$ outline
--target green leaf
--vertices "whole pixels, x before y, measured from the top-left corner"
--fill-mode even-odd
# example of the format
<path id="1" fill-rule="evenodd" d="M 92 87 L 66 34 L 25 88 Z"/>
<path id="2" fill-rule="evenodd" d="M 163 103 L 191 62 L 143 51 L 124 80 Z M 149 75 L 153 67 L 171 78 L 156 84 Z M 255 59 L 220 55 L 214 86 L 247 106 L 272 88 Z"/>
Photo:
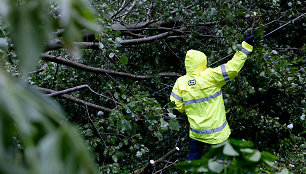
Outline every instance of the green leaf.
<path id="1" fill-rule="evenodd" d="M 218 144 L 214 144 L 210 147 L 215 148 L 219 148 L 223 146 L 228 143 L 228 140 L 227 140 L 223 142 Z"/>
<path id="2" fill-rule="evenodd" d="M 0 38 L 0 53 L 1 51 L 6 52 L 8 49 L 8 43 L 6 38 Z"/>
<path id="3" fill-rule="evenodd" d="M 209 171 L 208 169 L 202 166 L 198 168 L 197 171 L 197 172 L 201 173 L 205 173 Z"/>
<path id="4" fill-rule="evenodd" d="M 248 148 L 244 148 L 246 149 L 240 149 L 241 152 L 249 153 L 253 153 L 254 151 L 255 150 Z"/>
<path id="5" fill-rule="evenodd" d="M 261 155 L 259 151 L 258 150 L 254 150 L 256 151 L 247 159 L 254 162 L 257 162 L 261 159 Z"/>
<path id="6" fill-rule="evenodd" d="M 276 174 L 289 174 L 289 170 L 287 168 L 283 168 L 285 169 L 282 169 L 282 171 Z"/>
<path id="7" fill-rule="evenodd" d="M 172 100 L 169 104 L 169 106 L 173 108 L 174 107 L 176 106 L 175 102 L 173 101 Z"/>
<path id="8" fill-rule="evenodd" d="M 118 159 L 116 155 L 117 154 L 113 155 L 112 156 L 113 161 L 117 163 Z"/>
<path id="9" fill-rule="evenodd" d="M 120 62 L 124 65 L 128 64 L 128 60 L 126 56 L 121 56 L 120 58 Z"/>
<path id="10" fill-rule="evenodd" d="M 230 138 L 228 140 L 230 144 L 231 144 L 240 148 L 244 148 L 253 147 L 253 145 L 252 141 L 246 141 L 238 140 Z"/>
<path id="11" fill-rule="evenodd" d="M 234 18 L 232 15 L 226 15 L 226 20 L 231 23 L 233 22 Z"/>
<path id="12" fill-rule="evenodd" d="M 248 160 L 248 161 L 257 162 L 261 159 L 261 155 L 259 151 L 254 149 L 247 148 L 245 149 L 240 149 L 241 152 L 245 152 L 243 154 L 244 158 Z"/>
<path id="13" fill-rule="evenodd" d="M 111 59 L 116 55 L 114 53 L 110 53 L 109 55 L 109 59 L 110 57 Z"/>
<path id="14" fill-rule="evenodd" d="M 0 16 L 6 16 L 7 15 L 9 11 L 8 0 L 1 0 L 0 3 Z"/>
<path id="15" fill-rule="evenodd" d="M 169 112 L 168 115 L 170 118 L 176 118 L 176 115 L 172 114 L 174 113 Z"/>
<path id="16" fill-rule="evenodd" d="M 210 15 L 212 16 L 218 13 L 216 9 L 217 8 L 211 8 Z"/>
<path id="17" fill-rule="evenodd" d="M 187 161 L 181 162 L 177 164 L 175 164 L 175 167 L 180 170 L 188 171 L 192 172 L 196 170 L 197 168 L 201 168 L 202 164 L 203 165 L 201 160 L 194 160 L 192 161 Z"/>
<path id="18" fill-rule="evenodd" d="M 223 149 L 223 153 L 226 155 L 231 156 L 239 156 L 239 153 L 234 149 L 230 143 L 226 143 Z"/>
<path id="19" fill-rule="evenodd" d="M 223 168 L 223 165 L 215 161 L 211 160 L 208 162 L 208 168 L 212 171 L 216 173 L 218 173 L 222 172 Z"/>
<path id="20" fill-rule="evenodd" d="M 43 12 L 44 6 L 43 1 L 38 1 L 34 4 L 33 1 L 26 1 L 23 3 L 21 3 L 20 7 L 16 7 L 11 10 L 11 18 L 12 22 L 13 36 L 12 40 L 14 45 L 16 49 L 16 53 L 21 60 L 22 66 L 22 70 L 25 74 L 34 68 L 39 59 L 44 47 L 47 36 L 48 38 L 47 32 L 51 31 L 50 24 L 50 19 L 48 13 Z"/>
<path id="21" fill-rule="evenodd" d="M 102 111 L 98 111 L 97 115 L 100 116 L 104 115 L 104 112 Z"/>
<path id="22" fill-rule="evenodd" d="M 238 34 L 236 35 L 238 36 L 236 36 L 238 40 L 243 40 L 244 39 L 244 35 L 240 33 Z"/>
<path id="23" fill-rule="evenodd" d="M 116 30 L 115 32 L 114 30 L 114 34 L 117 38 L 118 37 L 122 34 L 121 33 L 119 30 Z"/>
<path id="24" fill-rule="evenodd" d="M 260 157 L 264 160 L 266 160 L 272 162 L 276 161 L 278 158 L 278 157 L 268 152 L 264 151 L 262 151 L 261 154 L 262 157 Z"/>
<path id="25" fill-rule="evenodd" d="M 104 48 L 104 44 L 100 42 L 99 45 L 99 47 L 102 51 Z"/>
<path id="26" fill-rule="evenodd" d="M 278 168 L 273 164 L 275 163 L 265 160 L 263 160 L 263 164 L 265 167 L 266 168 L 271 170 L 275 168 Z"/>
<path id="27" fill-rule="evenodd" d="M 168 130 L 168 126 L 170 124 L 165 121 L 164 120 L 162 117 L 160 120 L 160 126 L 162 130 Z"/>
<path id="28" fill-rule="evenodd" d="M 179 124 L 177 120 L 175 119 L 171 119 L 169 123 L 169 128 L 172 130 L 179 131 Z"/>
<path id="29" fill-rule="evenodd" d="M 119 100 L 119 98 L 120 94 L 116 92 L 114 94 L 115 99 Z"/>

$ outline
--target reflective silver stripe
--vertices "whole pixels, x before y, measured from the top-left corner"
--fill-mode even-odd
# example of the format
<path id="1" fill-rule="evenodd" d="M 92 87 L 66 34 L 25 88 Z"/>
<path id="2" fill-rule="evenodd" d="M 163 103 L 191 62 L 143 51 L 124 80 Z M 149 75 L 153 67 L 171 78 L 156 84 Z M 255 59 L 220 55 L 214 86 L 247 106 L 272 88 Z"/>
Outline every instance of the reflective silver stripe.
<path id="1" fill-rule="evenodd" d="M 226 82 L 226 83 L 230 82 L 230 80 L 227 74 L 226 69 L 224 64 L 223 64 L 221 65 L 220 65 L 222 73 L 223 76 Z"/>
<path id="2" fill-rule="evenodd" d="M 196 130 L 190 127 L 191 131 L 195 132 L 196 133 L 211 133 L 218 132 L 222 130 L 223 130 L 227 123 L 226 119 L 222 126 L 219 127 L 214 129 L 206 130 Z"/>
<path id="3" fill-rule="evenodd" d="M 182 101 L 183 101 L 182 97 L 181 97 L 173 92 L 172 91 L 171 96 L 172 96 L 176 99 Z"/>
<path id="4" fill-rule="evenodd" d="M 208 101 L 217 97 L 222 93 L 222 90 L 221 90 L 217 92 L 211 96 L 198 99 L 194 99 L 186 101 L 184 101 L 184 105 L 192 104 L 195 103 L 199 103 L 203 102 Z"/>
<path id="5" fill-rule="evenodd" d="M 248 57 L 249 51 L 242 47 L 241 51 L 247 55 Z"/>

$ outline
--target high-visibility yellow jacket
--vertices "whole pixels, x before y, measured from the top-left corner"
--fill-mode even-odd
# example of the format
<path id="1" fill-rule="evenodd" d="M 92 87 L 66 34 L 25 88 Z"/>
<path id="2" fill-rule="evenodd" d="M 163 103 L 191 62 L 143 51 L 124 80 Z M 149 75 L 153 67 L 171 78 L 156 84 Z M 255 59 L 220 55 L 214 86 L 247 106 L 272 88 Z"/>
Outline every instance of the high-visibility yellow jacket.
<path id="1" fill-rule="evenodd" d="M 217 144 L 226 140 L 230 134 L 230 129 L 226 119 L 226 113 L 224 105 L 221 87 L 235 78 L 243 66 L 248 54 L 252 51 L 253 47 L 246 42 L 242 42 L 242 47 L 241 51 L 237 51 L 230 61 L 215 68 L 207 68 L 207 59 L 205 54 L 196 50 L 189 50 L 186 55 L 185 61 L 186 75 L 182 76 L 177 79 L 170 96 L 170 100 L 176 103 L 175 109 L 181 112 L 186 112 L 190 126 L 190 130 L 189 132 L 190 138 L 203 142 L 211 144 Z"/>

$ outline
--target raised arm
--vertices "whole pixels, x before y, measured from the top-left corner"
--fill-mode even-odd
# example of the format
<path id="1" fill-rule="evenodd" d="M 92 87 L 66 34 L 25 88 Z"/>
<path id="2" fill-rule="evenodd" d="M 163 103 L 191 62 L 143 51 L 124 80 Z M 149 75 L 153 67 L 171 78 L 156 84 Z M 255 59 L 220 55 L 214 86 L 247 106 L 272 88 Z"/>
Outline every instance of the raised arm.
<path id="1" fill-rule="evenodd" d="M 225 64 L 223 64 L 215 68 L 211 69 L 210 70 L 210 75 L 216 83 L 220 86 L 224 85 L 234 79 L 237 75 L 243 66 L 250 52 L 252 52 L 253 48 L 252 44 L 254 43 L 254 36 L 246 36 L 245 41 L 242 42 L 242 47 L 241 51 L 237 51 L 231 60 L 230 60 Z"/>

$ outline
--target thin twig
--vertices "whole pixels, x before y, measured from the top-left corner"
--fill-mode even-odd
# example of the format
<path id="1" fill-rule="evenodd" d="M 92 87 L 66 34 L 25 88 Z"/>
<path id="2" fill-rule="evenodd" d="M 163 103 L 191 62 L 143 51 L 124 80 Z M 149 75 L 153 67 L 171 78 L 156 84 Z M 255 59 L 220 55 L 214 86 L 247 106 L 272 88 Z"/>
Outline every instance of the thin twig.
<path id="1" fill-rule="evenodd" d="M 147 20 L 150 20 L 152 16 L 151 14 L 153 5 L 153 1 L 152 3 L 151 1 L 150 6 L 148 9 L 147 14 L 146 12 L 147 18 Z"/>
<path id="2" fill-rule="evenodd" d="M 157 92 L 157 94 L 166 89 L 170 88 L 174 86 L 174 82 L 172 85 L 169 85 L 161 89 L 160 89 L 157 91 L 151 94 L 153 97 Z"/>
<path id="3" fill-rule="evenodd" d="M 119 105 L 123 105 L 117 101 L 112 97 L 113 98 L 110 98 L 102 94 L 98 93 L 91 88 L 91 87 L 87 85 L 88 89 L 95 94 L 106 98 L 112 101 L 117 105 L 118 104 Z"/>
<path id="4" fill-rule="evenodd" d="M 102 94 L 100 94 L 93 90 L 89 85 L 85 84 L 86 85 L 80 85 L 75 87 L 69 88 L 61 91 L 53 92 L 55 93 L 46 94 L 51 97 L 52 97 L 64 94 L 70 93 L 84 88 L 88 88 L 89 90 L 95 94 L 103 97 L 109 99 L 107 100 L 111 100 L 116 104 L 122 105 L 114 99 L 112 99 Z"/>
<path id="5" fill-rule="evenodd" d="M 95 129 L 99 136 L 99 137 L 103 143 L 105 148 L 107 147 L 106 143 L 102 137 L 101 133 L 100 132 L 95 125 L 89 113 L 87 105 L 85 106 L 87 114 L 87 115 L 89 119 L 91 124 Z M 105 158 L 104 156 L 103 160 L 104 159 L 103 163 L 102 168 L 104 168 Z"/>
<path id="6" fill-rule="evenodd" d="M 177 58 L 181 63 L 182 64 L 183 64 L 182 60 L 180 58 L 172 49 L 165 39 L 164 40 L 164 41 L 167 47 L 171 52 L 171 53 L 177 57 Z"/>
<path id="7" fill-rule="evenodd" d="M 126 2 L 125 0 L 124 0 L 121 6 L 117 11 L 118 12 L 115 12 L 111 17 L 110 15 L 111 20 L 113 18 L 121 12 L 131 1 L 131 0 L 127 3 Z"/>
<path id="8" fill-rule="evenodd" d="M 58 68 L 59 70 L 59 66 L 60 65 L 56 64 L 56 69 L 55 74 L 53 79 L 52 86 L 53 88 L 55 86 L 55 82 L 57 78 Z"/>
<path id="9" fill-rule="evenodd" d="M 170 156 L 181 149 L 177 148 L 179 147 L 175 147 L 175 148 L 168 152 L 167 154 L 155 161 L 154 160 L 150 160 L 150 162 L 146 164 L 142 167 L 134 171 L 133 174 L 137 174 L 144 173 L 148 167 L 152 166 L 156 166 L 159 163 L 163 161 Z"/>
<path id="10" fill-rule="evenodd" d="M 284 78 L 286 77 L 277 69 L 273 63 L 271 65 L 273 69 L 277 72 Z M 269 66 L 270 64 L 269 63 L 257 48 L 256 46 L 255 48 L 256 50 L 259 54 L 264 60 Z"/>
<path id="11" fill-rule="evenodd" d="M 173 162 L 168 165 L 166 164 L 164 168 L 159 170 L 152 174 L 156 174 L 161 172 L 170 167 L 178 162 L 178 160 L 177 160 Z"/>
<path id="12" fill-rule="evenodd" d="M 136 4 L 136 0 L 134 0 L 132 4 L 129 9 L 125 12 L 122 18 L 123 21 L 127 16 L 130 12 L 131 14 L 131 12 L 135 6 Z"/>

